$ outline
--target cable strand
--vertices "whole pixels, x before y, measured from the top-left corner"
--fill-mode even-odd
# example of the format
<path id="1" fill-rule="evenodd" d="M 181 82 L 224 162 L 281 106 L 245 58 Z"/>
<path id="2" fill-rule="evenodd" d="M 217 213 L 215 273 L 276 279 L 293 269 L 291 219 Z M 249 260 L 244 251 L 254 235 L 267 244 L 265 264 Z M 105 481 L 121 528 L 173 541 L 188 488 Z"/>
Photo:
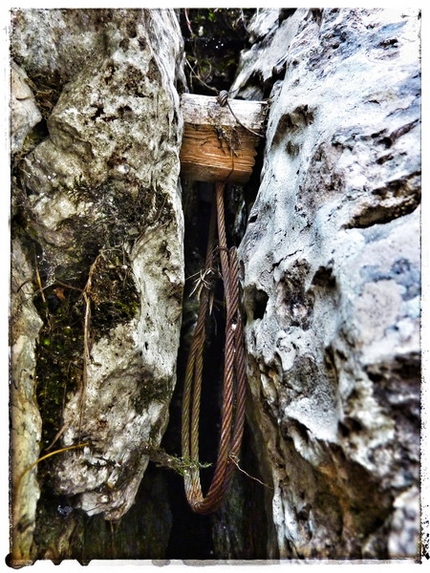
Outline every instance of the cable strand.
<path id="1" fill-rule="evenodd" d="M 215 230 L 218 236 L 218 249 L 221 266 L 221 275 L 224 287 L 224 299 L 226 311 L 225 341 L 222 405 L 221 410 L 221 428 L 215 469 L 207 494 L 203 495 L 200 479 L 199 462 L 199 426 L 204 359 L 204 348 L 206 340 L 206 325 L 210 312 L 210 291 L 206 288 L 202 288 L 198 317 L 189 354 L 185 377 L 182 410 L 182 457 L 193 462 L 184 475 L 185 492 L 189 505 L 196 513 L 205 514 L 212 512 L 219 508 L 227 491 L 240 449 L 244 426 L 246 378 L 243 342 L 243 327 L 239 305 L 239 266 L 236 248 L 228 250 L 226 236 L 224 206 L 224 191 L 225 183 L 216 183 L 210 227 L 205 266 L 205 272 L 213 266 L 215 247 Z"/>

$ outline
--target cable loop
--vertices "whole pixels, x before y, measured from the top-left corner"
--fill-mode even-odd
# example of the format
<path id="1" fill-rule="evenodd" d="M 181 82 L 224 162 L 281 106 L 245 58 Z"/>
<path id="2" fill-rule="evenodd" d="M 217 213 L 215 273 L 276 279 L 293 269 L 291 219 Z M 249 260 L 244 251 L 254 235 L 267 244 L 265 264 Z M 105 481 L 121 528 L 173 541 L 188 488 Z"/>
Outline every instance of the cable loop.
<path id="1" fill-rule="evenodd" d="M 238 458 L 242 439 L 245 413 L 245 396 L 246 384 L 245 361 L 243 342 L 243 327 L 239 304 L 239 263 L 236 248 L 227 249 L 224 208 L 224 182 L 216 184 L 209 234 L 204 274 L 213 264 L 215 253 L 219 255 L 221 266 L 221 275 L 224 286 L 224 299 L 226 310 L 224 369 L 223 376 L 223 390 L 221 414 L 221 430 L 216 465 L 210 486 L 206 495 L 202 492 L 199 467 L 199 426 L 203 369 L 203 356 L 206 338 L 206 324 L 210 311 L 210 290 L 205 288 L 201 290 L 199 313 L 190 349 L 185 377 L 182 411 L 182 457 L 194 462 L 184 476 L 185 493 L 189 504 L 193 511 L 200 514 L 211 513 L 219 508 L 227 491 L 235 464 L 233 460 Z M 214 245 L 218 234 L 218 246 Z"/>

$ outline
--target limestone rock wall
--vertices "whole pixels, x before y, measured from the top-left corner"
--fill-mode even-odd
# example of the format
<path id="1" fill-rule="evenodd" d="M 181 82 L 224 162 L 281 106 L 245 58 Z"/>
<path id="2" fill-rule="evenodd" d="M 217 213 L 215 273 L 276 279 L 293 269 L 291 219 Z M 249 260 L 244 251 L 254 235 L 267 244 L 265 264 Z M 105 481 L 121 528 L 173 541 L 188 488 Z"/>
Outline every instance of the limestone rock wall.
<path id="1" fill-rule="evenodd" d="M 182 131 L 177 84 L 180 80 L 183 54 L 182 39 L 175 13 L 171 10 L 30 10 L 12 11 L 11 52 L 14 63 L 28 74 L 25 98 L 40 110 L 43 119 L 32 132 L 31 128 L 41 117 L 29 114 L 27 134 L 13 114 L 15 154 L 12 201 L 14 246 L 13 259 L 26 255 L 26 273 L 13 266 L 13 296 L 16 300 L 25 293 L 28 306 L 18 310 L 12 368 L 12 412 L 28 394 L 33 398 L 25 422 L 12 415 L 13 430 L 20 439 L 13 441 L 13 463 L 17 463 L 24 446 L 33 450 L 18 466 L 39 458 L 38 438 L 43 452 L 73 445 L 80 446 L 74 450 L 58 454 L 29 473 L 33 490 L 15 491 L 15 546 L 12 553 L 17 562 L 30 557 L 31 534 L 22 552 L 18 550 L 22 530 L 33 531 L 38 488 L 35 475 L 73 508 L 82 508 L 90 515 L 103 513 L 106 519 L 119 519 L 131 506 L 148 462 L 147 447 L 158 447 L 168 419 L 168 406 L 175 382 L 182 305 L 183 269 L 183 221 L 179 186 L 179 153 Z M 68 555 L 55 542 L 46 555 L 57 559 Z M 18 425 L 25 423 L 34 440 L 20 433 Z"/>
<path id="2" fill-rule="evenodd" d="M 10 481 L 14 502 L 10 509 L 11 521 L 14 527 L 21 523 L 19 535 L 17 530 L 12 530 L 15 539 L 14 548 L 16 559 L 27 559 L 30 554 L 35 523 L 36 506 L 40 495 L 40 487 L 34 474 L 23 473 L 38 457 L 42 423 L 37 403 L 35 399 L 35 348 L 42 322 L 33 303 L 31 281 L 33 269 L 19 242 L 15 240 L 12 245 L 13 256 L 11 262 L 12 275 L 11 280 L 11 288 L 13 295 L 11 303 L 10 340 L 11 375 L 10 390 L 10 445 L 13 456 Z"/>
<path id="3" fill-rule="evenodd" d="M 254 531 L 266 530 L 255 543 L 259 555 L 272 559 L 316 558 L 321 559 L 416 557 L 419 539 L 420 321 L 420 27 L 419 12 L 376 9 L 259 9 L 248 30 L 252 47 L 244 52 L 231 96 L 270 100 L 261 182 L 240 248 L 249 391 L 247 437 L 242 458 L 264 482 L 264 486 L 242 473 L 235 475 L 232 494 L 211 525 L 218 549 L 239 560 L 241 547 L 249 549 Z M 184 275 L 182 210 L 178 185 L 182 127 L 177 84 L 182 82 L 183 45 L 176 14 L 170 10 L 12 10 L 11 35 L 12 79 L 12 263 L 11 348 L 12 560 L 19 565 L 36 558 L 63 558 L 165 558 L 171 527 L 178 527 L 162 474 L 147 470 L 148 448 L 158 448 L 168 420 L 168 409 L 176 377 Z M 23 474 L 42 454 L 71 445 L 77 448 L 57 454 Z M 254 508 L 240 509 L 253 487 L 264 489 Z M 256 527 L 240 527 L 241 515 L 255 516 Z M 252 487 L 241 488 L 246 478 Z"/>
<path id="4" fill-rule="evenodd" d="M 273 483 L 272 507 L 277 549 L 281 558 L 378 558 L 415 557 L 419 550 L 420 355 L 420 23 L 418 12 L 375 9 L 301 9 L 294 11 L 260 11 L 254 23 L 254 46 L 242 56 L 241 68 L 231 92 L 239 97 L 270 95 L 271 102 L 261 183 L 240 249 L 244 275 L 243 282 L 249 383 L 252 399 L 248 414 L 257 434 L 261 432 L 260 461 Z"/>

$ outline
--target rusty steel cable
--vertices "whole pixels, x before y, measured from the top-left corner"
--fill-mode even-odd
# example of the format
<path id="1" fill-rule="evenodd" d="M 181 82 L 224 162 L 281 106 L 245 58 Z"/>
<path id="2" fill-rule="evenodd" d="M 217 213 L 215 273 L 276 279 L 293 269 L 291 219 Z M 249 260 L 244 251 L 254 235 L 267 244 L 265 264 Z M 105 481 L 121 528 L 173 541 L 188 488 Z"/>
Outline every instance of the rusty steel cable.
<path id="1" fill-rule="evenodd" d="M 224 210 L 224 183 L 216 183 L 209 233 L 205 266 L 205 273 L 212 269 L 218 253 L 221 265 L 221 275 L 224 287 L 224 297 L 226 313 L 223 385 L 221 416 L 221 427 L 216 464 L 211 483 L 206 495 L 203 494 L 200 479 L 199 432 L 200 409 L 207 321 L 211 312 L 210 298 L 212 293 L 207 285 L 201 290 L 199 312 L 188 359 L 185 377 L 182 410 L 182 456 L 191 463 L 184 474 L 185 493 L 189 504 L 193 511 L 200 514 L 208 514 L 218 509 L 228 488 L 231 477 L 240 449 L 244 424 L 246 379 L 243 340 L 243 327 L 239 304 L 239 265 L 236 248 L 227 249 Z M 216 243 L 216 233 L 218 237 L 218 247 Z"/>

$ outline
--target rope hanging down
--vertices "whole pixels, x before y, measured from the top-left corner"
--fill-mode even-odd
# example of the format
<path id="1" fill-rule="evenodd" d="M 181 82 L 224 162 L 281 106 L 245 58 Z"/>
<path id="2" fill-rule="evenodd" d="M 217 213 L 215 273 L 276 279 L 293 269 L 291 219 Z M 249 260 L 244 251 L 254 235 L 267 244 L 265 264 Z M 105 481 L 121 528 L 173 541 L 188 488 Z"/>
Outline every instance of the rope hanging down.
<path id="1" fill-rule="evenodd" d="M 237 252 L 235 248 L 227 249 L 224 215 L 224 183 L 216 183 L 215 200 L 212 205 L 212 211 L 205 265 L 205 276 L 214 264 L 215 253 L 219 251 L 222 278 L 224 286 L 224 300 L 226 309 L 225 346 L 221 419 L 221 431 L 216 464 L 211 484 L 205 497 L 202 491 L 198 463 L 189 468 L 184 476 L 186 498 L 195 513 L 208 514 L 218 509 L 227 490 L 240 448 L 244 426 L 246 380 L 243 341 L 243 328 L 239 306 L 239 270 Z M 209 288 L 203 288 L 201 292 L 199 314 L 192 341 L 186 370 L 182 410 L 182 456 L 195 462 L 199 462 L 199 426 L 201 393 L 203 369 L 203 356 L 206 337 L 206 323 L 211 311 L 210 297 L 211 293 Z M 216 229 L 218 233 L 218 249 L 215 242 Z"/>

